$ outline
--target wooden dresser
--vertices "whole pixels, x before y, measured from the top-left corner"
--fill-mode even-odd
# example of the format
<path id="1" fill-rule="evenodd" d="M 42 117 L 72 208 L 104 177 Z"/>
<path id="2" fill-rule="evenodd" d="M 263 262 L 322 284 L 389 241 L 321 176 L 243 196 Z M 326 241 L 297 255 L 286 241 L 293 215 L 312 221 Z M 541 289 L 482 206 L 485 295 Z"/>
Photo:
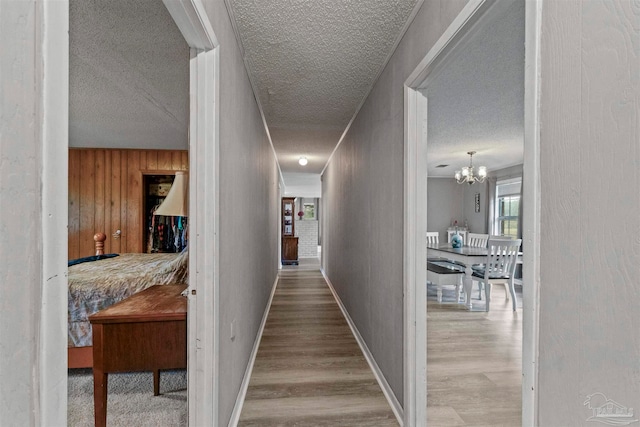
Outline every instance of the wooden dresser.
<path id="1" fill-rule="evenodd" d="M 140 292 L 89 317 L 93 331 L 93 358 L 95 427 L 106 427 L 107 409 L 107 374 L 115 372 L 152 371 L 154 375 L 154 395 L 159 395 L 159 370 L 187 368 L 187 326 L 186 322 L 187 304 L 187 297 L 180 295 L 187 285 L 156 285 Z"/>

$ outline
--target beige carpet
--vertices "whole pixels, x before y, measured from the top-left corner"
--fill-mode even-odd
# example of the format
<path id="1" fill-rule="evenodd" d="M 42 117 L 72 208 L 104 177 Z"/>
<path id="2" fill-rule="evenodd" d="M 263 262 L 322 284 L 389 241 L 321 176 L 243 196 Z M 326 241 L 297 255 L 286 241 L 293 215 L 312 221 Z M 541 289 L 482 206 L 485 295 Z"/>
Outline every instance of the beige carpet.
<path id="1" fill-rule="evenodd" d="M 109 374 L 108 383 L 107 426 L 142 427 L 187 426 L 187 371 L 183 370 L 162 372 L 160 376 L 160 396 L 153 396 L 153 377 L 151 373 L 131 373 Z M 73 427 L 80 426 L 94 427 L 93 380 L 92 371 L 88 369 L 74 369 L 69 371 L 68 380 L 68 425 Z"/>

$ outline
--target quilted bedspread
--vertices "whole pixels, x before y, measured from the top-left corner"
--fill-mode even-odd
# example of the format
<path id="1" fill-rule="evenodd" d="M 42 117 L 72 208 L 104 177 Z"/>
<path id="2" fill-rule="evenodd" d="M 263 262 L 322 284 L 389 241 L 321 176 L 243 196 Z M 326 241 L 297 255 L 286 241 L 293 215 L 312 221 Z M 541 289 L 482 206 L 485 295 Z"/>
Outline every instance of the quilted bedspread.
<path id="1" fill-rule="evenodd" d="M 91 328 L 88 317 L 92 314 L 105 308 L 153 285 L 176 284 L 188 284 L 188 252 L 184 251 L 179 254 L 136 254 L 132 253 L 122 254 L 117 257 L 79 264 L 69 267 L 68 272 L 68 347 L 79 347 L 92 345 Z"/>

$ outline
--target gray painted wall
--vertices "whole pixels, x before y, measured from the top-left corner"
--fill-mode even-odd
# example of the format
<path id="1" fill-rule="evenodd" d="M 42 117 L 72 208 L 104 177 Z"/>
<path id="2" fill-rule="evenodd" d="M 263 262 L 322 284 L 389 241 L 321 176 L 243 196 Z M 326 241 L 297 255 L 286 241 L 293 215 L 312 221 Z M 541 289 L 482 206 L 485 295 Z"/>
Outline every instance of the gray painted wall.
<path id="1" fill-rule="evenodd" d="M 477 183 L 472 185 L 464 184 L 463 193 L 463 219 L 462 224 L 466 220 L 468 224 L 469 231 L 473 233 L 486 233 L 487 229 L 488 197 L 487 199 L 489 181 L 485 181 L 482 185 Z M 480 211 L 475 213 L 475 196 L 478 192 L 480 196 Z"/>
<path id="2" fill-rule="evenodd" d="M 224 2 L 220 1 L 206 1 L 204 6 L 220 44 L 220 280 L 221 317 L 220 322 L 220 398 L 218 419 L 220 425 L 227 425 L 243 378 L 269 296 L 277 274 L 278 259 L 278 172 L 274 155 L 268 140 Z M 256 206 L 264 207 L 266 214 L 255 216 Z M 232 321 L 236 332 L 235 340 L 229 339 Z"/>
<path id="3" fill-rule="evenodd" d="M 640 184 L 636 167 L 640 162 L 640 136 L 637 121 L 639 106 L 638 10 L 628 0 L 620 2 L 545 0 L 542 21 L 541 167 L 540 328 L 538 405 L 539 425 L 582 425 L 592 413 L 583 403 L 590 394 L 600 392 L 624 406 L 638 408 L 640 401 L 639 375 L 640 333 L 637 316 L 640 299 L 640 220 Z M 374 89 L 326 171 L 323 180 L 325 246 L 323 252 L 326 271 L 399 400 L 402 401 L 402 159 L 402 82 L 465 2 L 426 2 Z M 627 239 L 622 243 L 616 231 L 622 228 Z M 594 171 L 612 171 L 593 180 Z"/>
<path id="4" fill-rule="evenodd" d="M 438 231 L 440 234 L 440 242 L 447 242 L 447 236 L 446 231 L 452 221 L 457 220 L 460 225 L 464 225 L 464 193 L 465 187 L 456 183 L 453 178 L 429 178 L 427 186 L 427 231 Z"/>
<path id="5" fill-rule="evenodd" d="M 399 401 L 403 402 L 403 206 L 404 81 L 465 5 L 467 0 L 426 0 L 353 123 L 345 139 L 333 156 L 323 176 L 323 265 L 327 274 Z"/>
<path id="6" fill-rule="evenodd" d="M 540 425 L 587 425 L 586 419 L 594 414 L 584 403 L 588 396 L 598 392 L 626 407 L 633 407 L 636 420 L 640 406 L 640 173 L 640 128 L 638 119 L 640 112 L 640 9 L 635 1 L 586 1 L 545 0 L 542 18 L 541 73 L 541 115 L 540 156 L 541 179 L 540 304 L 538 412 Z"/>

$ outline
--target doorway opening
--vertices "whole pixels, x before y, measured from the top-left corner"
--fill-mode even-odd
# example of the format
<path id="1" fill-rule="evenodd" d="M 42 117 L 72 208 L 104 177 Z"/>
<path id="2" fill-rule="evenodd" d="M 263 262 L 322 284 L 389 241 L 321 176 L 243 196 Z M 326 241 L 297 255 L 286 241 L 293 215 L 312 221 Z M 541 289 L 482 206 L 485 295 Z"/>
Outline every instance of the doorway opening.
<path id="1" fill-rule="evenodd" d="M 190 200 L 190 238 L 188 310 L 188 358 L 189 368 L 188 399 L 188 417 L 190 425 L 214 425 L 216 420 L 218 398 L 217 367 L 218 342 L 215 332 L 219 312 L 217 269 L 218 237 L 218 177 L 219 45 L 201 2 L 188 0 L 178 1 L 166 0 L 165 5 L 185 39 L 190 50 L 189 68 L 190 106 L 189 130 Z M 53 357 L 40 353 L 41 392 L 40 397 L 40 416 L 53 424 L 66 424 L 66 401 L 67 381 L 66 357 Z M 48 343 L 61 343 L 66 341 L 66 328 L 60 328 L 60 319 L 67 319 L 65 307 L 56 292 L 44 293 L 42 304 L 42 338 Z M 46 91 L 70 92 L 68 78 L 60 79 L 60 72 L 68 73 L 68 63 L 52 61 L 43 71 Z M 45 9 L 42 28 L 68 28 L 69 1 L 63 1 Z M 54 97 L 44 106 L 43 117 L 47 121 L 68 123 L 67 96 Z M 67 156 L 68 140 L 43 153 L 43 165 L 57 171 Z M 55 58 L 68 58 L 69 46 L 67 37 L 53 37 L 43 47 L 45 56 Z M 42 197 L 52 201 L 48 207 L 53 211 L 65 213 L 67 202 L 65 189 L 52 198 L 47 187 Z M 46 245 L 43 250 L 43 264 L 56 266 L 59 262 L 59 247 Z M 60 378 L 61 387 L 51 388 L 52 378 Z M 68 168 L 57 180 L 66 184 L 68 177 Z M 61 83 L 58 87 L 52 88 L 48 81 Z"/>
<path id="2" fill-rule="evenodd" d="M 498 0 L 470 1 L 405 82 L 405 206 L 404 249 L 405 253 L 404 276 L 405 302 L 405 425 L 416 425 L 427 419 L 426 396 L 427 385 L 426 278 L 425 264 L 426 256 L 425 235 L 428 229 L 427 176 L 431 160 L 429 154 L 429 88 L 440 72 L 460 54 L 460 50 L 483 25 L 511 3 Z M 539 244 L 538 168 L 538 154 L 537 91 L 538 79 L 536 71 L 539 41 L 539 6 L 537 2 L 525 2 L 524 100 L 523 137 L 524 143 L 522 168 L 526 173 L 523 182 L 522 202 L 528 208 L 524 211 L 522 236 L 526 244 L 523 269 L 522 350 L 522 425 L 535 425 L 537 366 L 536 362 L 538 321 L 537 314 L 539 274 L 537 269 Z"/>
<path id="3" fill-rule="evenodd" d="M 281 238 L 281 264 L 284 269 L 320 269 L 321 246 L 320 235 L 320 213 L 321 199 L 317 197 L 287 196 L 282 198 L 281 215 L 281 226 L 280 230 Z"/>

